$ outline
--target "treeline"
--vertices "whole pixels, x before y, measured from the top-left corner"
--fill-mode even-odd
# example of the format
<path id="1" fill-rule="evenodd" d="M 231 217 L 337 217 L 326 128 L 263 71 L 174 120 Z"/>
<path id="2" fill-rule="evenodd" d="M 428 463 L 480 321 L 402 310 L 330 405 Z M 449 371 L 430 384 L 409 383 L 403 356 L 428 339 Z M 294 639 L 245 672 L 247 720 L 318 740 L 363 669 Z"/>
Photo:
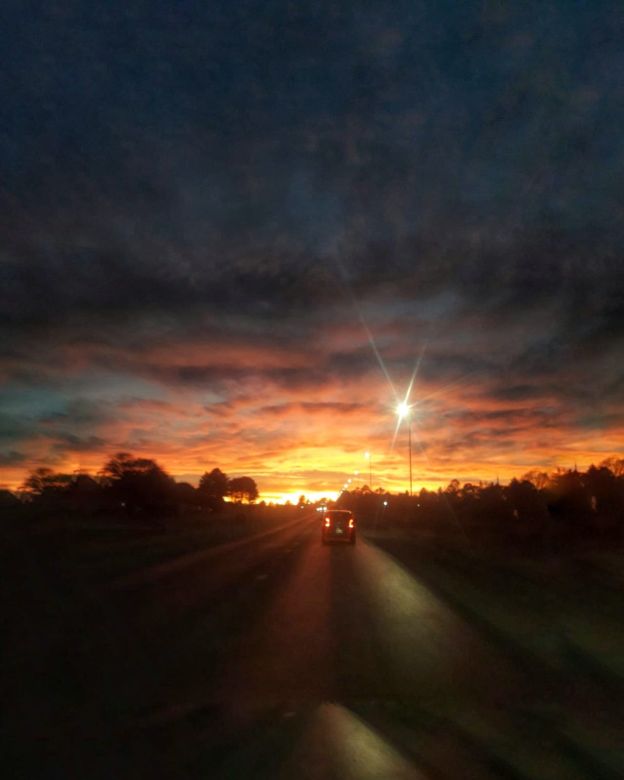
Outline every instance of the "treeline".
<path id="1" fill-rule="evenodd" d="M 426 532 L 446 538 L 451 535 L 478 544 L 499 544 L 528 549 L 556 549 L 581 546 L 589 541 L 614 546 L 624 543 L 624 459 L 610 458 L 595 466 L 591 466 L 585 471 L 559 469 L 554 474 L 532 471 L 506 485 L 495 483 L 463 484 L 454 479 L 445 489 L 430 491 L 424 489 L 412 496 L 386 494 L 380 491 L 372 492 L 367 487 L 341 494 L 338 506 L 351 509 L 367 524 L 391 526 Z"/>
<path id="2" fill-rule="evenodd" d="M 118 453 L 108 461 L 95 476 L 82 472 L 72 474 L 60 473 L 44 467 L 32 471 L 16 495 L 6 490 L 0 492 L 0 508 L 25 507 L 37 512 L 72 511 L 88 514 L 121 513 L 139 517 L 154 518 L 194 511 L 215 512 L 223 508 L 226 496 L 235 502 L 254 503 L 259 495 L 257 485 L 251 477 L 245 476 L 229 478 L 217 467 L 203 474 L 197 488 L 186 482 L 177 482 L 153 459 L 135 457 L 128 453 Z"/>

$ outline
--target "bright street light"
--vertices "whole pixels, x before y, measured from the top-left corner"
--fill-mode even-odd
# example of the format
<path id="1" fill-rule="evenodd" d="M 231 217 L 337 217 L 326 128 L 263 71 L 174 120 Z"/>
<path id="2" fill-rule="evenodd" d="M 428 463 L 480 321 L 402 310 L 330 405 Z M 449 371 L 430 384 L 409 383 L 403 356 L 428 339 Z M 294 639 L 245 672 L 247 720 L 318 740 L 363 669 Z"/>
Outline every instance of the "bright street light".
<path id="1" fill-rule="evenodd" d="M 403 401 L 398 404 L 396 408 L 396 412 L 400 420 L 406 417 L 409 417 L 411 409 L 410 405 L 405 401 Z"/>

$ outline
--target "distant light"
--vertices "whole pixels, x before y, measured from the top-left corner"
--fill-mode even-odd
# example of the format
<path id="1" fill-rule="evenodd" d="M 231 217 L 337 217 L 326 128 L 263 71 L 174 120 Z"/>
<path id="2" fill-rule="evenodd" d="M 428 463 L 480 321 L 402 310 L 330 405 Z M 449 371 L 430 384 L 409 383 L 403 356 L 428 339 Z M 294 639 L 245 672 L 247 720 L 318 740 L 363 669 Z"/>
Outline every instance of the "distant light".
<path id="1" fill-rule="evenodd" d="M 331 519 L 328 517 L 326 517 L 325 520 L 325 527 L 330 527 L 331 523 Z"/>
<path id="2" fill-rule="evenodd" d="M 388 506 L 388 501 L 386 500 L 383 501 L 383 506 L 386 507 Z"/>
<path id="3" fill-rule="evenodd" d="M 396 412 L 400 419 L 409 416 L 411 407 L 406 401 L 403 401 L 398 404 L 396 408 Z"/>

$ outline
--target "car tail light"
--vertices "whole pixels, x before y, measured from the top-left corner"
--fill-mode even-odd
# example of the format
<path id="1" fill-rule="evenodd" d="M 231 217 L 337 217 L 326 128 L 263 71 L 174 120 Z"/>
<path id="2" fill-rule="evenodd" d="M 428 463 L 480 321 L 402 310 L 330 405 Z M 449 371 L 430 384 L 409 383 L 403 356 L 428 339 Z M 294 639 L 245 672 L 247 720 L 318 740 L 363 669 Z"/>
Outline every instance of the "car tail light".
<path id="1" fill-rule="evenodd" d="M 354 519 L 352 518 L 349 519 L 348 527 L 350 528 L 354 528 L 355 524 Z"/>
<path id="2" fill-rule="evenodd" d="M 328 517 L 326 517 L 325 520 L 325 527 L 330 527 L 331 523 L 331 519 Z"/>

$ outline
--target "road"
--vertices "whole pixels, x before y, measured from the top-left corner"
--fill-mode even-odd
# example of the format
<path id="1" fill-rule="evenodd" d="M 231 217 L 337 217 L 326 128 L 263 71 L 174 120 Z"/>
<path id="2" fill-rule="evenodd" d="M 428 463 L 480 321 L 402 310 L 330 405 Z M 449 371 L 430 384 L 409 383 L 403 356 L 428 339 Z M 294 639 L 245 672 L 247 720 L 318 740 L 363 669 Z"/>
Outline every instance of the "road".
<path id="1" fill-rule="evenodd" d="M 457 610 L 419 571 L 419 553 L 405 543 L 359 538 L 356 547 L 320 545 L 318 515 L 308 514 L 274 531 L 181 555 L 86 589 L 71 607 L 46 619 L 42 608 L 38 631 L 50 630 L 52 639 L 23 641 L 24 652 L 11 654 L 5 699 L 14 702 L 7 754 L 17 776 L 70 777 L 344 778 L 348 780 L 383 780 L 387 778 L 616 777 L 612 762 L 601 760 L 551 724 L 559 709 L 598 707 L 610 724 L 617 717 L 599 685 L 571 689 L 567 678 L 551 674 Z"/>

